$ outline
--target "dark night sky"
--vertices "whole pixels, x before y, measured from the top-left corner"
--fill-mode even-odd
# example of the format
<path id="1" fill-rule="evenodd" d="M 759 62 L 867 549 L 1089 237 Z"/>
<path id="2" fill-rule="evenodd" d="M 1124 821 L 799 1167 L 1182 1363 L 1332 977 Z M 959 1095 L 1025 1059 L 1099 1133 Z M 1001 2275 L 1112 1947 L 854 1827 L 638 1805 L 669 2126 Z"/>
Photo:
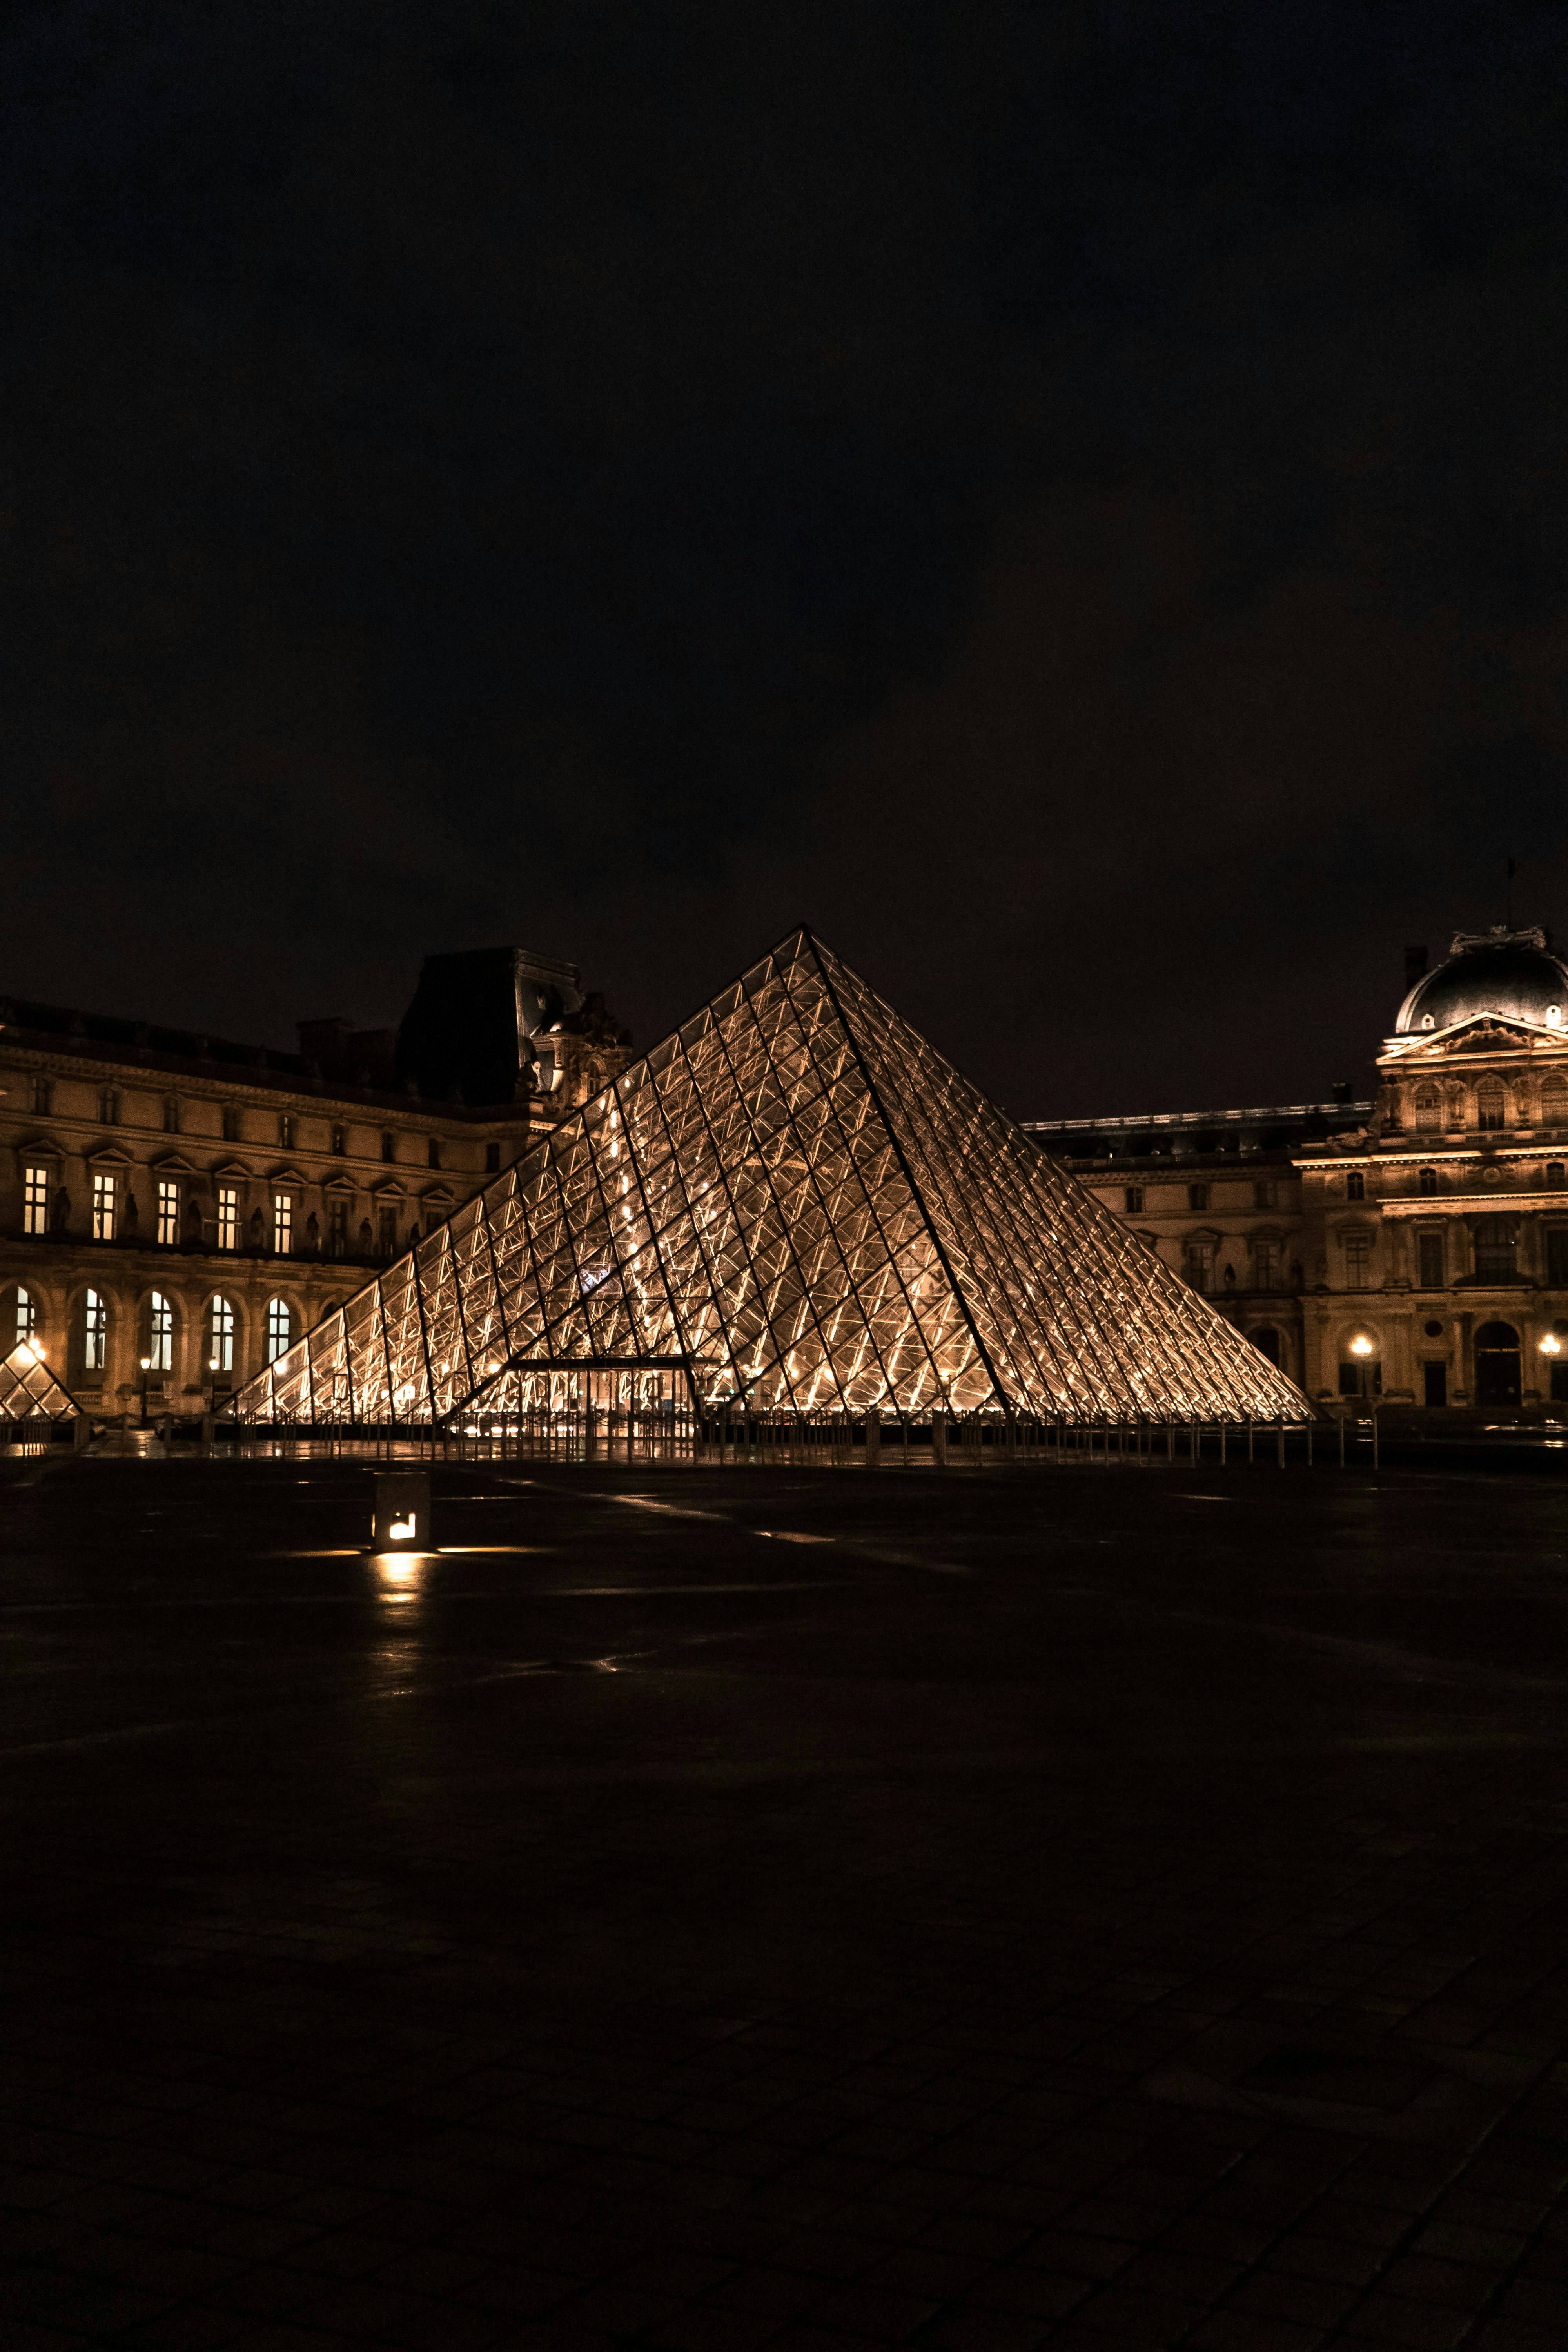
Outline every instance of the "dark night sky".
<path id="1" fill-rule="evenodd" d="M 710 1 L 22 0 L 0 37 L 0 232 L 5 262 L 5 933 L 0 987 L 290 1044 L 297 1014 L 396 1018 L 425 950 L 513 940 L 579 959 L 646 1043 L 803 918 L 1019 1116 L 1300 1098 L 1364 1068 L 1401 993 L 1401 944 L 1501 919 L 1503 859 L 1521 859 L 1515 915 L 1568 925 L 1566 10 L 1514 0 L 1291 0 L 743 5 Z"/>

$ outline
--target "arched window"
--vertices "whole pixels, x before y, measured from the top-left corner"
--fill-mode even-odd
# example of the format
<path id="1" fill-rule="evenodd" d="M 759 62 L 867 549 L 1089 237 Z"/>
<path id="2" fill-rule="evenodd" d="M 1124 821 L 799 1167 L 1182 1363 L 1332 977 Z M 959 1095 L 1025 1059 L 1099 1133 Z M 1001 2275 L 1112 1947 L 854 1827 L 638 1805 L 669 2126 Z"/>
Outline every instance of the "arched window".
<path id="1" fill-rule="evenodd" d="M 268 1302 L 266 1322 L 266 1360 L 269 1364 L 287 1351 L 291 1343 L 291 1310 L 282 1298 L 273 1297 Z"/>
<path id="2" fill-rule="evenodd" d="M 1521 1350 L 1518 1330 L 1508 1322 L 1495 1321 L 1482 1325 L 1477 1331 L 1475 1340 L 1476 1384 L 1477 1402 L 1482 1406 L 1516 1405 L 1521 1402 Z"/>
<path id="3" fill-rule="evenodd" d="M 109 1333 L 108 1307 L 106 1299 L 93 1288 L 86 1291 L 84 1306 L 84 1370 L 88 1372 L 102 1372 L 107 1369 Z"/>
<path id="4" fill-rule="evenodd" d="M 1559 1072 L 1552 1071 L 1543 1078 L 1541 1090 L 1541 1118 L 1543 1125 L 1560 1127 L 1568 1124 L 1568 1078 Z"/>
<path id="5" fill-rule="evenodd" d="M 16 1296 L 15 1345 L 19 1345 L 32 1340 L 37 1321 L 37 1303 L 26 1289 L 18 1287 Z"/>
<path id="6" fill-rule="evenodd" d="M 174 1351 L 174 1310 L 169 1298 L 154 1291 L 149 1299 L 148 1367 L 151 1371 L 166 1373 L 173 1370 Z"/>
<path id="7" fill-rule="evenodd" d="M 210 1303 L 208 1313 L 208 1339 L 206 1370 L 216 1377 L 232 1373 L 234 1368 L 235 1313 L 231 1303 L 220 1296 L 215 1296 Z"/>
<path id="8" fill-rule="evenodd" d="M 1422 1195 L 1436 1195 L 1439 1190 L 1439 1181 L 1438 1171 L 1434 1168 L 1427 1167 L 1420 1169 L 1418 1176 L 1418 1190 Z"/>
<path id="9" fill-rule="evenodd" d="M 1420 1130 L 1436 1130 L 1441 1127 L 1442 1099 L 1439 1090 L 1434 1086 L 1426 1086 L 1417 1089 L 1415 1097 L 1415 1126 Z"/>
<path id="10" fill-rule="evenodd" d="M 1482 1129 L 1500 1129 L 1505 1126 L 1506 1109 L 1506 1094 L 1501 1083 L 1495 1079 L 1483 1079 L 1477 1087 L 1478 1126 Z"/>

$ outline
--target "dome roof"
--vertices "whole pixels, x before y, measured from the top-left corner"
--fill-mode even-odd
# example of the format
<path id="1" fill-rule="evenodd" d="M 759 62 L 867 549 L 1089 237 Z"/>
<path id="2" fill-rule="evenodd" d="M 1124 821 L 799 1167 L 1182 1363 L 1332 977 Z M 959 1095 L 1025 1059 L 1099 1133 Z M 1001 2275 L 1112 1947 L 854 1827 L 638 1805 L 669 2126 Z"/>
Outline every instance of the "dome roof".
<path id="1" fill-rule="evenodd" d="M 1543 1028 L 1568 1030 L 1568 966 L 1549 950 L 1547 934 L 1540 929 L 1514 931 L 1500 927 L 1481 936 L 1456 935 L 1448 959 L 1416 982 L 1402 1004 L 1395 1024 L 1396 1034 L 1448 1027 L 1477 1013 L 1492 1013 Z"/>

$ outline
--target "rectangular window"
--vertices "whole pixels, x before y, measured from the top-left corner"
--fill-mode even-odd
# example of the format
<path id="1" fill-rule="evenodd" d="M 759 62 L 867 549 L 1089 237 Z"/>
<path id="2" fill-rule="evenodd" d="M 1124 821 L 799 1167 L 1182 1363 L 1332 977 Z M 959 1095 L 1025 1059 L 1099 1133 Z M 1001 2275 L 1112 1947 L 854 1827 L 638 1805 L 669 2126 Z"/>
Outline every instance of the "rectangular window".
<path id="1" fill-rule="evenodd" d="M 1360 1200 L 1365 1197 L 1365 1183 L 1364 1175 L 1360 1171 L 1352 1171 L 1347 1173 L 1346 1181 L 1346 1197 L 1351 1200 Z"/>
<path id="2" fill-rule="evenodd" d="M 295 1141 L 295 1122 L 292 1115 L 284 1113 L 279 1117 L 279 1144 L 285 1149 L 293 1149 Z"/>
<path id="3" fill-rule="evenodd" d="M 381 1137 L 381 1158 L 384 1162 L 390 1163 L 395 1161 L 395 1138 L 394 1134 L 384 1131 Z"/>
<path id="4" fill-rule="evenodd" d="M 18 1287 L 16 1294 L 16 1340 L 18 1345 L 31 1341 L 37 1326 L 37 1315 L 36 1303 L 25 1289 Z"/>
<path id="5" fill-rule="evenodd" d="M 179 1186 L 175 1181 L 159 1178 L 156 1184 L 156 1238 L 159 1245 L 174 1246 L 179 1239 Z"/>
<path id="6" fill-rule="evenodd" d="M 1371 1236 L 1366 1234 L 1350 1234 L 1343 1238 L 1347 1286 L 1354 1291 L 1370 1287 Z"/>
<path id="7" fill-rule="evenodd" d="M 1277 1205 L 1275 1181 L 1271 1179 L 1260 1179 L 1254 1181 L 1254 1207 L 1260 1210 L 1271 1210 Z"/>
<path id="8" fill-rule="evenodd" d="M 154 1372 L 169 1372 L 173 1367 L 174 1323 L 172 1305 L 166 1297 L 155 1292 L 152 1296 L 149 1307 L 148 1370 Z"/>
<path id="9" fill-rule="evenodd" d="M 1444 1236 L 1437 1233 L 1423 1233 L 1417 1236 L 1417 1271 L 1419 1286 L 1424 1289 L 1443 1288 L 1446 1277 Z"/>
<path id="10" fill-rule="evenodd" d="M 346 1130 L 342 1125 L 333 1125 L 331 1131 L 331 1150 L 334 1155 L 343 1157 L 346 1153 Z"/>
<path id="11" fill-rule="evenodd" d="M 441 1166 L 441 1147 L 440 1139 L 433 1135 L 428 1138 L 428 1166 L 434 1170 L 439 1170 Z"/>
<path id="12" fill-rule="evenodd" d="M 120 1113 L 120 1098 L 117 1091 L 111 1088 L 105 1088 L 100 1094 L 100 1118 L 102 1124 L 118 1125 Z"/>
<path id="13" fill-rule="evenodd" d="M 1546 1280 L 1554 1286 L 1568 1286 L 1568 1228 L 1548 1227 L 1545 1237 L 1546 1248 Z"/>
<path id="14" fill-rule="evenodd" d="M 1505 1097 L 1501 1087 L 1483 1085 L 1477 1090 L 1478 1126 L 1484 1130 L 1500 1130 L 1505 1125 Z"/>
<path id="15" fill-rule="evenodd" d="M 1191 1286 L 1205 1295 L 1213 1290 L 1215 1244 L 1205 1241 L 1188 1244 L 1186 1254 L 1186 1278 Z"/>
<path id="16" fill-rule="evenodd" d="M 500 1148 L 499 1142 L 490 1142 L 486 1144 L 486 1157 L 485 1165 L 487 1173 L 499 1172 L 500 1164 Z"/>
<path id="17" fill-rule="evenodd" d="M 108 1320 L 106 1301 L 96 1291 L 89 1289 L 86 1295 L 85 1309 L 84 1369 L 89 1372 L 101 1372 L 107 1368 L 108 1348 Z"/>
<path id="18" fill-rule="evenodd" d="M 395 1254 L 397 1235 L 397 1211 L 395 1207 L 384 1206 L 379 1210 L 378 1216 L 380 1253 L 384 1256 L 390 1257 Z"/>
<path id="19" fill-rule="evenodd" d="M 111 1174 L 93 1174 L 92 1236 L 95 1240 L 112 1241 L 115 1235 L 117 1189 L 117 1179 Z"/>
<path id="20" fill-rule="evenodd" d="M 1479 1281 L 1511 1283 L 1517 1275 L 1515 1232 L 1511 1221 L 1506 1218 L 1487 1218 L 1479 1221 L 1476 1230 L 1476 1276 Z"/>
<path id="21" fill-rule="evenodd" d="M 1278 1242 L 1258 1241 L 1255 1251 L 1256 1286 L 1261 1291 L 1273 1292 L 1279 1288 L 1280 1251 Z"/>
<path id="22" fill-rule="evenodd" d="M 348 1203 L 341 1199 L 334 1199 L 328 1202 L 328 1235 L 330 1254 L 335 1257 L 341 1257 L 346 1254 L 348 1239 Z"/>
<path id="23" fill-rule="evenodd" d="M 1432 1168 L 1424 1168 L 1419 1171 L 1418 1179 L 1418 1189 L 1421 1194 L 1426 1196 L 1435 1196 L 1439 1191 L 1438 1171 Z"/>
<path id="24" fill-rule="evenodd" d="M 1444 1408 L 1447 1403 L 1447 1367 L 1444 1363 L 1428 1361 L 1423 1365 L 1424 1403 L 1430 1408 Z"/>
<path id="25" fill-rule="evenodd" d="M 47 1230 L 49 1171 L 42 1165 L 27 1165 L 24 1172 L 24 1229 L 27 1235 L 44 1235 Z"/>
<path id="26" fill-rule="evenodd" d="M 172 1097 L 165 1099 L 163 1109 L 163 1129 L 166 1133 L 179 1133 L 181 1125 L 180 1105 L 177 1098 Z"/>
<path id="27" fill-rule="evenodd" d="M 1549 1393 L 1552 1402 L 1568 1402 L 1568 1359 L 1551 1361 L 1549 1375 Z"/>
<path id="28" fill-rule="evenodd" d="M 273 1248 L 276 1255 L 289 1255 L 292 1253 L 293 1222 L 293 1202 L 291 1194 L 279 1192 L 273 1195 Z"/>
<path id="29" fill-rule="evenodd" d="M 1137 1185 L 1125 1187 L 1124 1199 L 1124 1210 L 1126 1213 L 1135 1214 L 1142 1213 L 1144 1203 L 1144 1188 Z"/>
<path id="30" fill-rule="evenodd" d="M 1207 1211 L 1209 1204 L 1209 1186 L 1205 1183 L 1194 1183 L 1188 1186 L 1189 1210 L 1194 1212 Z"/>
<path id="31" fill-rule="evenodd" d="M 242 1140 L 241 1112 L 237 1107 L 226 1106 L 222 1113 L 222 1133 L 224 1140 L 233 1142 Z"/>
<path id="32" fill-rule="evenodd" d="M 36 1076 L 30 1081 L 30 1108 L 35 1115 L 47 1116 L 51 1113 L 53 1099 L 53 1081 L 47 1076 Z"/>
<path id="33" fill-rule="evenodd" d="M 237 1187 L 220 1185 L 216 1190 L 216 1246 L 223 1250 L 233 1250 L 237 1247 L 238 1218 Z"/>

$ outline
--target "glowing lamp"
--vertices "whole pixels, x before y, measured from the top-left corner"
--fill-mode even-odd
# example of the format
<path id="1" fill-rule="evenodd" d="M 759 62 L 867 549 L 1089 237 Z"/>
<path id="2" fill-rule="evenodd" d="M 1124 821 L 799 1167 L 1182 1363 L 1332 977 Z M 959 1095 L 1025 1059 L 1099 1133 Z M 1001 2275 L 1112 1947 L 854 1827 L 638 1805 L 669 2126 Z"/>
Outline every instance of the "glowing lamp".
<path id="1" fill-rule="evenodd" d="M 1371 1339 L 1363 1335 L 1358 1335 L 1350 1341 L 1350 1348 L 1352 1354 L 1363 1359 L 1373 1353 L 1373 1344 Z"/>
<path id="2" fill-rule="evenodd" d="M 144 1357 L 140 1360 L 140 1368 L 144 1373 L 151 1370 L 152 1359 Z"/>
<path id="3" fill-rule="evenodd" d="M 1540 1352 L 1549 1357 L 1558 1357 L 1563 1351 L 1563 1343 L 1553 1333 L 1548 1333 L 1539 1342 Z"/>

